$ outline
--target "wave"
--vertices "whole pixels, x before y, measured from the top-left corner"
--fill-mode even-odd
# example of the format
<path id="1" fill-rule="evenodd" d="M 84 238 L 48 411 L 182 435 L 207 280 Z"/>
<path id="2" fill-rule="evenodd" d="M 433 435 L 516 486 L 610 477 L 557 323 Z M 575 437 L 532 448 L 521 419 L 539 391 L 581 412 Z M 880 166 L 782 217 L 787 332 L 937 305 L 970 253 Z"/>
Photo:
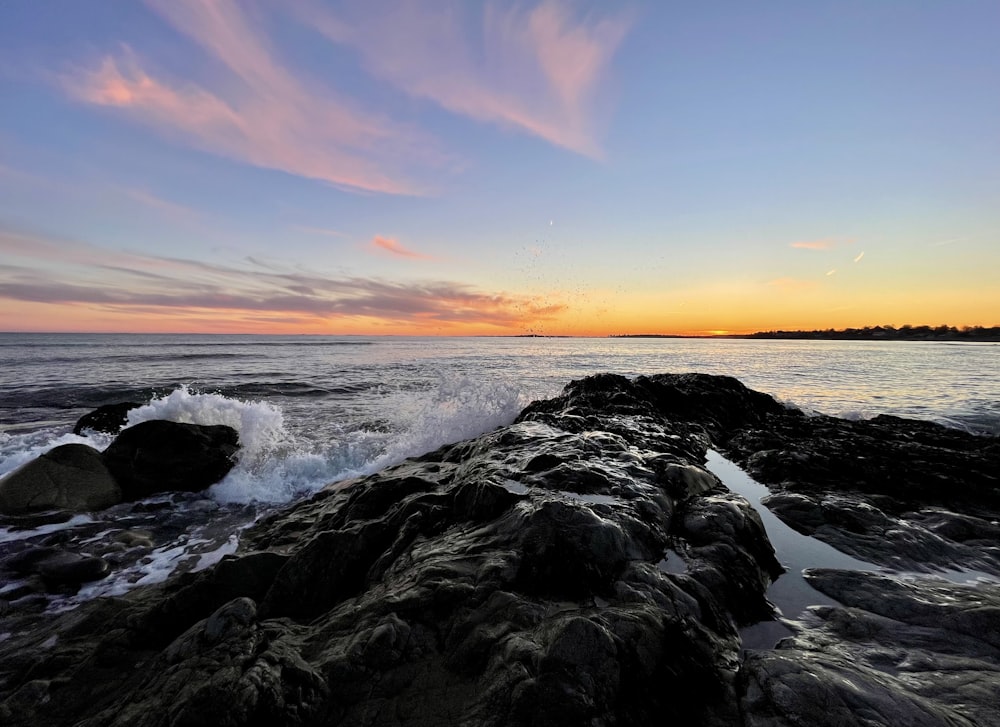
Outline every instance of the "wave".
<path id="1" fill-rule="evenodd" d="M 316 418 L 316 423 L 297 422 L 290 427 L 282 408 L 270 402 L 196 391 L 184 385 L 129 412 L 127 427 L 156 418 L 203 425 L 229 425 L 239 433 L 241 447 L 235 468 L 207 494 L 219 503 L 283 503 L 309 494 L 330 483 L 347 478 L 366 475 L 452 442 L 471 438 L 512 421 L 528 402 L 520 388 L 511 382 L 478 380 L 465 376 L 442 376 L 431 390 L 381 389 L 365 402 L 363 416 L 352 418 L 319 405 L 307 408 Z M 24 438 L 0 434 L 0 451 L 7 443 L 8 459 L 0 458 L 0 472 L 8 471 L 59 444 L 81 442 L 102 449 L 110 442 L 110 436 L 91 433 L 88 437 L 62 433 L 55 437 L 39 431 L 29 447 Z"/>
<path id="2" fill-rule="evenodd" d="M 465 377 L 443 377 L 429 398 L 417 397 L 406 391 L 388 392 L 378 404 L 378 415 L 333 426 L 333 435 L 328 439 L 306 439 L 291 434 L 288 429 L 272 420 L 270 425 L 262 427 L 253 422 L 258 412 L 253 407 L 246 417 L 256 428 L 256 436 L 246 441 L 240 426 L 242 449 L 238 466 L 223 480 L 210 489 L 211 498 L 223 503 L 283 503 L 314 492 L 326 485 L 340 480 L 367 475 L 452 442 L 471 438 L 513 421 L 527 401 L 518 387 L 508 382 L 484 382 Z"/>

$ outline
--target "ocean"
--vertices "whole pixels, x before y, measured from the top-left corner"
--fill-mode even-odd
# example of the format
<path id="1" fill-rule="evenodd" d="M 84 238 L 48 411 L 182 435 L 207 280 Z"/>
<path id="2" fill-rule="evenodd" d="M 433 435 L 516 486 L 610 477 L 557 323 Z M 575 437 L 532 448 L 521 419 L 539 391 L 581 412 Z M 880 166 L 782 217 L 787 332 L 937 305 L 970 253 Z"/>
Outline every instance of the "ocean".
<path id="1" fill-rule="evenodd" d="M 0 527 L 0 545 L 39 540 L 59 531 L 71 531 L 74 541 L 103 537 L 116 528 L 141 528 L 151 533 L 155 549 L 66 599 L 65 605 L 163 579 L 173 572 L 204 568 L 236 549 L 240 531 L 262 515 L 339 480 L 368 474 L 451 442 L 475 436 L 512 421 L 529 401 L 556 395 L 570 380 L 605 371 L 631 376 L 668 372 L 699 372 L 730 375 L 803 411 L 861 419 L 884 413 L 925 419 L 980 433 L 1000 434 L 1000 344 L 981 343 L 627 338 L 445 338 L 221 335 L 0 334 L 0 476 L 59 444 L 81 442 L 103 450 L 112 438 L 102 434 L 73 435 L 72 426 L 80 416 L 103 404 L 128 400 L 150 403 L 130 413 L 130 423 L 159 418 L 203 424 L 227 424 L 239 430 L 242 447 L 237 467 L 222 481 L 201 495 L 162 496 L 138 509 L 130 504 L 29 529 Z"/>

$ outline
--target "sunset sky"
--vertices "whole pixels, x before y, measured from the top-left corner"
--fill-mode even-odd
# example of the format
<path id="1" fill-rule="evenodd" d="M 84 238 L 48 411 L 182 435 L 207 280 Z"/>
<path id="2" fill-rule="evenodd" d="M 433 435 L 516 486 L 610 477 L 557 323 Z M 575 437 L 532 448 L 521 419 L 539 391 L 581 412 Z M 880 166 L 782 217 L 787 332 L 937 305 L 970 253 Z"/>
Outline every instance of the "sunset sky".
<path id="1" fill-rule="evenodd" d="M 995 0 L 765 0 L 761 2 L 401 0 L 140 0 L 128 1 L 6 0 L 0 4 L 0 330 L 377 334 L 550 334 L 691 333 L 900 324 L 999 325 L 1000 312 L 1000 4 Z"/>

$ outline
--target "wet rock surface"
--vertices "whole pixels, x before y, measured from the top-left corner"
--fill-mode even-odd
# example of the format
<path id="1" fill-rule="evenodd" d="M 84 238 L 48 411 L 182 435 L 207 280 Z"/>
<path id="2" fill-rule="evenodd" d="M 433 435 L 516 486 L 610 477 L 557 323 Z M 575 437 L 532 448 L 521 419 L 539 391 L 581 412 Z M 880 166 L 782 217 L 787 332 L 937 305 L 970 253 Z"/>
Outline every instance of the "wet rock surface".
<path id="1" fill-rule="evenodd" d="M 86 430 L 115 434 L 119 433 L 126 424 L 129 411 L 144 405 L 138 402 L 129 401 L 103 405 L 81 417 L 74 426 L 73 434 L 81 434 Z"/>
<path id="2" fill-rule="evenodd" d="M 121 487 L 125 499 L 136 500 L 161 492 L 172 491 L 197 492 L 222 479 L 235 465 L 234 455 L 239 448 L 238 433 L 231 427 L 220 425 L 207 426 L 160 420 L 141 422 L 122 431 L 101 455 L 105 464 Z"/>
<path id="3" fill-rule="evenodd" d="M 765 426 L 746 426 L 719 438 L 720 448 L 774 492 L 765 504 L 793 528 L 818 538 L 851 555 L 893 569 L 932 572 L 959 566 L 1000 576 L 1000 437 L 974 435 L 931 423 L 882 415 L 867 421 L 851 421 L 824 416 L 807 417 L 792 410 L 770 414 Z"/>
<path id="4" fill-rule="evenodd" d="M 789 452 L 782 494 L 815 497 L 899 497 L 904 488 L 870 491 L 834 477 L 814 481 L 796 463 L 794 447 L 825 444 L 794 432 L 794 421 L 811 421 L 728 377 L 668 375 L 635 379 L 604 375 L 572 383 L 560 397 L 529 406 L 513 424 L 466 442 L 450 445 L 367 478 L 332 485 L 309 499 L 264 519 L 241 535 L 239 551 L 210 568 L 54 615 L 0 609 L 0 723 L 14 725 L 619 725 L 996 724 L 999 595 L 994 586 L 977 588 L 836 571 L 813 572 L 809 582 L 844 605 L 814 609 L 777 650 L 740 653 L 739 628 L 772 616 L 764 591 L 781 572 L 756 511 L 702 467 L 710 443 L 748 462 L 769 430 L 778 431 Z M 995 510 L 987 480 L 977 480 L 960 501 L 915 495 L 901 508 L 876 500 L 886 519 L 919 510 L 921 527 L 988 559 Z M 986 478 L 997 443 L 963 439 L 953 447 L 955 458 L 981 457 L 973 472 Z M 145 534 L 134 526 L 122 529 L 121 542 L 147 548 Z M 863 537 L 879 516 L 865 511 L 850 534 Z M 951 472 L 940 454 L 921 461 Z M 839 526 L 812 514 L 818 529 Z"/>
<path id="5" fill-rule="evenodd" d="M 240 447 L 238 432 L 228 425 L 207 426 L 152 419 L 122 431 L 103 452 L 83 444 L 67 444 L 58 446 L 28 462 L 0 479 L 0 516 L 34 516 L 46 512 L 88 512 L 105 509 L 126 500 L 139 500 L 163 492 L 198 492 L 221 480 L 235 465 L 235 456 Z M 98 410 L 83 418 L 93 415 L 101 422 Z M 49 520 L 58 521 L 60 516 L 54 515 Z"/>
<path id="6" fill-rule="evenodd" d="M 1000 594 L 1000 585 L 963 586 L 927 578 L 905 580 L 877 574 L 829 570 L 806 573 L 811 585 L 842 602 L 843 607 L 816 607 L 795 629 L 795 635 L 782 641 L 776 649 L 749 653 L 740 674 L 746 725 L 786 726 L 811 724 L 862 725 L 1000 725 Z"/>
<path id="7" fill-rule="evenodd" d="M 20 515 L 33 512 L 57 509 L 79 512 L 106 508 L 121 501 L 121 489 L 107 467 L 99 451 L 84 444 L 65 444 L 57 447 L 27 463 L 0 479 L 0 515 Z"/>
<path id="8" fill-rule="evenodd" d="M 87 599 L 85 588 L 97 584 L 112 592 L 124 591 L 137 581 L 148 582 L 162 568 L 182 573 L 197 568 L 202 558 L 217 560 L 220 538 L 224 553 L 235 549 L 235 530 L 252 517 L 252 506 L 221 506 L 196 494 L 172 493 L 138 503 L 125 503 L 94 513 L 46 519 L 40 532 L 29 537 L 18 537 L 20 528 L 37 526 L 37 519 L 0 517 L 0 613 L 10 617 L 27 614 L 37 614 L 50 608 L 64 608 Z M 51 568 L 43 568 L 43 556 L 56 558 L 70 567 L 64 568 L 62 577 L 54 577 Z M 6 629 L 0 620 L 0 635 Z M 59 512 L 40 515 L 54 516 Z M 227 538 L 234 542 L 228 547 Z"/>

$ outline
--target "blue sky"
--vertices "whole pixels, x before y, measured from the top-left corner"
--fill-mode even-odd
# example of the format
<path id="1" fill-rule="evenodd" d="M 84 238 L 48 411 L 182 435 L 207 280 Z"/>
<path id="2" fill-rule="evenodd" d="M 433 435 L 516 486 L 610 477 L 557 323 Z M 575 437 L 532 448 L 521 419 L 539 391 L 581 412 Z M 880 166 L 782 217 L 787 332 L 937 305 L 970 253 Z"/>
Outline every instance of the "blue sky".
<path id="1" fill-rule="evenodd" d="M 1000 96 L 1000 6 L 993 2 L 668 3 L 664 2 L 321 2 L 317 0 L 157 0 L 111 3 L 34 1 L 0 4 L 0 329 L 287 331 L 342 333 L 550 333 L 693 332 L 893 324 L 996 325 L 1000 320 Z"/>

